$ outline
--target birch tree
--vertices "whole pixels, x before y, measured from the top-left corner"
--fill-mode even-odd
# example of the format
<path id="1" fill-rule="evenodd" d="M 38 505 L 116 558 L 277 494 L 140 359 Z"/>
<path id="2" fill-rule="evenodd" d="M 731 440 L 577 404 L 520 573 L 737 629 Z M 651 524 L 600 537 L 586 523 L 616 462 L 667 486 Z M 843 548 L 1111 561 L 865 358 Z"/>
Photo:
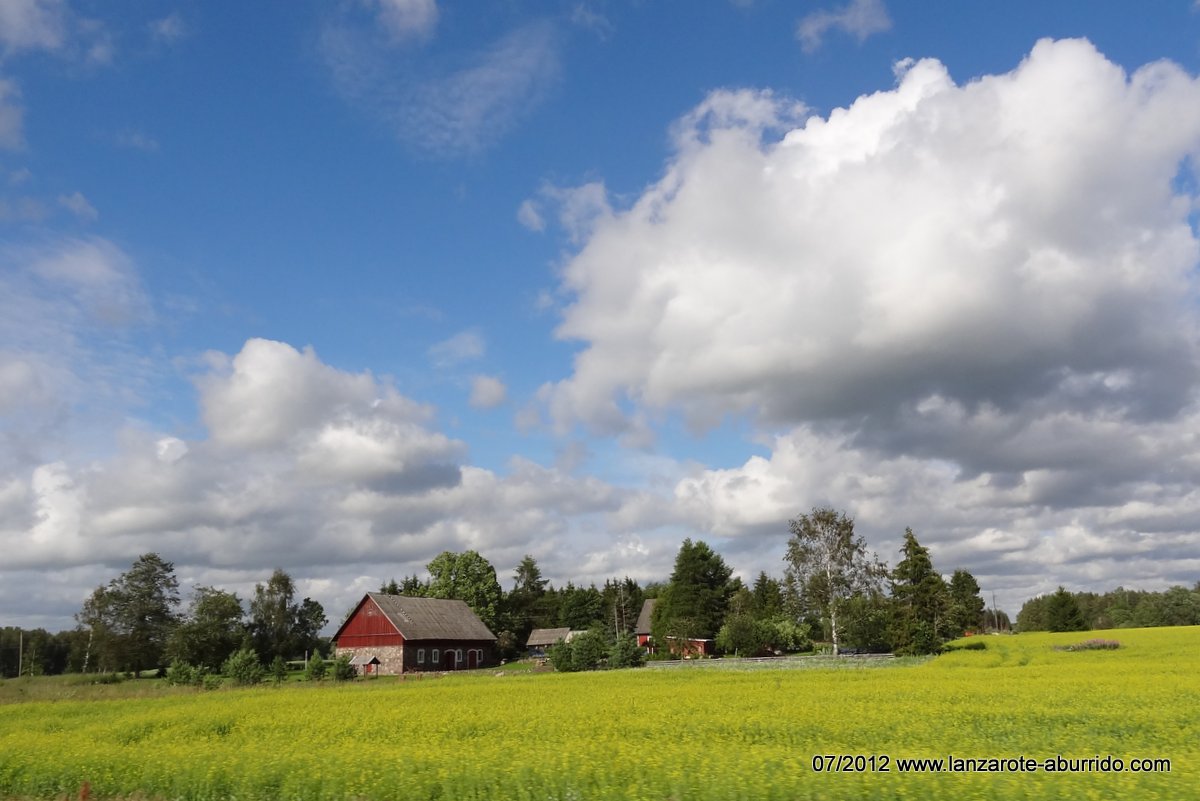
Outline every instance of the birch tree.
<path id="1" fill-rule="evenodd" d="M 862 537 L 855 537 L 853 520 L 844 513 L 839 513 L 831 508 L 814 508 L 811 513 L 789 521 L 790 536 L 785 557 L 786 565 L 785 584 L 793 604 L 803 612 L 815 612 L 828 619 L 835 655 L 839 652 L 841 639 L 840 614 L 845 601 L 856 594 L 879 593 L 887 569 L 873 553 L 869 555 Z"/>

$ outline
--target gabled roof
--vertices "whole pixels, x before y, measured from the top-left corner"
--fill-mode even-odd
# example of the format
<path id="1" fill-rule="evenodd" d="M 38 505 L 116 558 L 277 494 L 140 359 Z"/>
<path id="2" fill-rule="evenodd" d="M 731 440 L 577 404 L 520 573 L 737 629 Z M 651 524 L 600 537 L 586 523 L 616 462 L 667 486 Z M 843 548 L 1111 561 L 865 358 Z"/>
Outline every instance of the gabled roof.
<path id="1" fill-rule="evenodd" d="M 646 599 L 644 602 L 636 623 L 635 630 L 635 634 L 651 634 L 651 623 L 653 611 L 656 603 L 656 599 Z"/>
<path id="2" fill-rule="evenodd" d="M 540 629 L 534 629 L 530 634 L 525 647 L 535 647 L 550 646 L 556 644 L 559 640 L 570 641 L 570 628 L 564 627 L 562 628 Z"/>
<path id="3" fill-rule="evenodd" d="M 365 604 L 373 603 L 386 618 L 406 640 L 454 640 L 493 641 L 497 639 L 494 635 L 464 601 L 458 600 L 423 598 L 375 593 L 367 593 L 334 636 L 335 642 L 349 622 L 359 614 Z"/>

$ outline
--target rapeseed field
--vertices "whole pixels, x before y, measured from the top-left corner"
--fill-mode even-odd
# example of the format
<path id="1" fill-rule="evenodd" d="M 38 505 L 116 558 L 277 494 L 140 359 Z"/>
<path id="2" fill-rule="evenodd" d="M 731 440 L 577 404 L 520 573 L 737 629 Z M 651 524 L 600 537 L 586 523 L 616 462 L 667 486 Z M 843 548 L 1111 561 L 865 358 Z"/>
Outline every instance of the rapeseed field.
<path id="1" fill-rule="evenodd" d="M 0 705 L 0 797 L 28 799 L 76 798 L 85 781 L 93 798 L 271 801 L 278 799 L 524 799 L 531 801 L 610 799 L 1200 799 L 1200 627 L 1104 632 L 1121 643 L 1119 650 L 1069 652 L 1053 648 L 1087 639 L 1087 634 L 1034 634 L 984 638 L 985 650 L 955 652 L 924 662 L 799 661 L 739 671 L 731 660 L 720 666 L 521 676 L 459 675 L 439 680 L 269 687 L 126 700 L 40 702 Z M 1016 770 L 1018 760 L 1053 760 L 1076 771 Z M 904 765 L 901 760 L 951 758 L 964 770 Z M 1124 771 L 1102 772 L 1103 759 L 1120 759 Z"/>

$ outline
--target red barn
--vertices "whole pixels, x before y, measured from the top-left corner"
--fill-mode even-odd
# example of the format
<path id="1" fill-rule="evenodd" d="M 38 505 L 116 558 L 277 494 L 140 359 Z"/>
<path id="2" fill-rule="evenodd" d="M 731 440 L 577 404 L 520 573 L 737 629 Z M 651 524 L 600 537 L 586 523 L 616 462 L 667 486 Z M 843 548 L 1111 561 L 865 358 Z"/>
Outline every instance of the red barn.
<path id="1" fill-rule="evenodd" d="M 378 660 L 377 673 L 383 676 L 418 671 L 443 671 L 474 668 L 494 664 L 496 637 L 463 601 L 367 593 L 334 636 L 335 655 L 347 654 L 354 660 L 364 664 L 374 658 Z"/>

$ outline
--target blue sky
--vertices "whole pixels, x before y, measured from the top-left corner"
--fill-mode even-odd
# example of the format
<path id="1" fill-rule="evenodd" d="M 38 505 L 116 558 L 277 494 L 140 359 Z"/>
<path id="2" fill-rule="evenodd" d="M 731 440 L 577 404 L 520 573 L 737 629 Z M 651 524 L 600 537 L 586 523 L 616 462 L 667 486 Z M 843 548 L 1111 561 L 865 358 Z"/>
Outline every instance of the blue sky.
<path id="1" fill-rule="evenodd" d="M 438 551 L 477 548 L 507 577 L 526 552 L 557 582 L 665 578 L 683 536 L 706 538 L 744 575 L 781 571 L 788 518 L 827 503 L 852 513 L 872 547 L 892 562 L 904 527 L 911 526 L 944 572 L 966 566 L 1009 608 L 1053 588 L 1161 587 L 1200 579 L 1197 327 L 1194 157 L 1200 144 L 1200 12 L 1193 4 L 900 2 L 456 2 L 413 0 L 235 4 L 2 0 L 0 14 L 0 539 L 0 614 L 6 623 L 64 627 L 89 591 L 150 549 L 175 562 L 183 581 L 248 590 L 282 565 L 335 613 L 386 578 L 420 570 Z"/>

